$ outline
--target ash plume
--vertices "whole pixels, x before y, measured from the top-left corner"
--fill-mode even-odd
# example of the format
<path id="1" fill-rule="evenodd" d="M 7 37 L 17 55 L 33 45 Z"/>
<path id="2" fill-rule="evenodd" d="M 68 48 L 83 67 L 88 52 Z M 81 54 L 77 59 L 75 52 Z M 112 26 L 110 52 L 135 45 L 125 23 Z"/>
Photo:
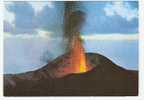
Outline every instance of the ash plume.
<path id="1" fill-rule="evenodd" d="M 65 1 L 64 4 L 64 10 L 63 27 L 62 25 L 63 29 L 63 34 L 61 38 L 62 38 L 57 45 L 58 45 L 58 49 L 53 52 L 54 51 L 50 52 L 52 51 L 48 50 L 42 55 L 41 60 L 45 62 L 48 62 L 59 56 L 65 52 L 69 52 L 73 47 L 73 46 L 75 43 L 75 39 L 81 40 L 80 35 L 80 30 L 84 21 L 85 21 L 85 14 L 84 12 L 77 9 L 81 7 L 80 3 L 75 1 Z M 46 47 L 48 48 L 50 46 Z M 55 43 L 56 45 L 56 42 Z"/>
<path id="2" fill-rule="evenodd" d="M 64 17 L 64 37 L 67 41 L 66 51 L 69 51 L 72 47 L 72 46 L 74 43 L 74 39 L 76 39 L 76 38 L 81 40 L 80 37 L 80 30 L 84 21 L 85 21 L 85 13 L 79 10 L 75 10 L 77 7 L 78 9 L 79 4 L 77 2 L 71 1 L 66 1 L 65 4 L 64 12 L 65 10 Z"/>

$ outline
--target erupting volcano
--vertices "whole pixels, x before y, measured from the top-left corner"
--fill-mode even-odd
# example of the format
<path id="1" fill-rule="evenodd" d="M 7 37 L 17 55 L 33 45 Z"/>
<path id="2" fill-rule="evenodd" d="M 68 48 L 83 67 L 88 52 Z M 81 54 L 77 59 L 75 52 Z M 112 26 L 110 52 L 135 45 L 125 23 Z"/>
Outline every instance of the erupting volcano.
<path id="1" fill-rule="evenodd" d="M 76 37 L 78 38 L 73 39 L 73 41 L 71 45 L 71 49 L 70 47 L 69 52 L 66 53 L 66 55 L 61 55 L 63 56 L 59 58 L 61 59 L 55 60 L 55 63 L 52 62 L 48 63 L 48 66 L 51 66 L 49 67 L 47 67 L 47 71 L 48 71 L 51 77 L 57 77 L 55 78 L 63 77 L 70 74 L 77 73 L 84 73 L 91 70 L 92 68 L 92 67 L 88 59 L 86 59 L 85 51 L 83 47 L 82 42 L 80 38 L 81 37 Z"/>
<path id="2" fill-rule="evenodd" d="M 83 21 L 84 23 L 85 17 L 85 13 L 81 11 L 72 11 L 75 9 L 73 9 L 76 4 L 75 2 L 65 2 L 65 6 L 64 35 L 64 39 L 67 40 L 66 52 L 62 55 L 51 61 L 46 65 L 37 70 L 18 74 L 5 74 L 4 77 L 4 95 L 7 96 L 123 96 L 133 96 L 138 95 L 138 71 L 133 71 L 125 69 L 121 67 L 120 67 L 107 58 L 99 54 L 93 53 L 85 53 L 84 46 L 83 48 L 83 43 L 80 37 L 80 31 Z"/>
<path id="3" fill-rule="evenodd" d="M 66 57 L 61 57 L 61 59 L 57 61 L 57 60 L 54 62 L 60 63 L 62 64 L 56 64 L 56 65 L 54 64 L 53 66 L 53 63 L 49 63 L 48 66 L 52 66 L 53 67 L 48 67 L 48 70 L 52 78 L 53 77 L 61 77 L 74 73 L 83 73 L 91 70 L 92 68 L 88 60 L 89 59 L 86 59 L 85 51 L 83 47 L 82 42 L 80 37 L 76 37 L 78 38 L 73 39 L 73 41 L 71 45 L 71 49 L 70 47 L 69 52 L 67 52 L 67 55 L 63 55 Z"/>
<path id="4" fill-rule="evenodd" d="M 88 61 L 86 61 L 85 52 L 84 50 L 82 41 L 80 36 L 81 34 L 80 35 L 80 30 L 84 21 L 85 21 L 85 13 L 81 11 L 76 11 L 74 10 L 74 6 L 76 6 L 76 3 L 74 2 L 65 2 L 65 12 L 64 29 L 64 38 L 67 39 L 67 44 L 66 51 L 70 52 L 69 53 L 69 55 L 68 59 L 65 59 L 65 63 L 64 64 L 67 66 L 65 67 L 64 68 L 63 74 L 66 73 L 70 74 L 73 73 L 83 73 L 89 71 L 91 69 L 90 65 Z M 68 61 L 68 64 L 65 64 L 67 63 Z"/>

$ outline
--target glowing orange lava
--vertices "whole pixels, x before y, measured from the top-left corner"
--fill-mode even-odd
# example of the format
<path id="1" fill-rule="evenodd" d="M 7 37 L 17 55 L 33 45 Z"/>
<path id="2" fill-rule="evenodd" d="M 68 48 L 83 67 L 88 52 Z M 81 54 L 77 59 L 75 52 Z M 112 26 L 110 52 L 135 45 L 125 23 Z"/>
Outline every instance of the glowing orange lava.
<path id="1" fill-rule="evenodd" d="M 80 39 L 78 38 L 76 39 L 75 40 L 71 51 L 71 55 L 72 63 L 71 63 L 75 70 L 74 73 L 81 73 L 85 72 L 89 70 L 89 67 L 86 61 L 86 59 L 84 49 L 82 45 L 82 43 Z"/>
<path id="2" fill-rule="evenodd" d="M 72 41 L 71 48 L 68 54 L 69 55 L 66 55 L 62 57 L 62 56 L 55 61 L 56 65 L 56 69 L 55 67 L 49 67 L 49 71 L 48 69 L 50 75 L 53 77 L 62 77 L 69 74 L 76 73 L 83 73 L 88 71 L 92 69 L 92 68 L 89 63 L 86 59 L 85 53 L 82 43 L 81 39 L 78 37 L 76 38 Z M 49 65 L 51 66 L 55 66 L 55 64 L 53 65 Z"/>

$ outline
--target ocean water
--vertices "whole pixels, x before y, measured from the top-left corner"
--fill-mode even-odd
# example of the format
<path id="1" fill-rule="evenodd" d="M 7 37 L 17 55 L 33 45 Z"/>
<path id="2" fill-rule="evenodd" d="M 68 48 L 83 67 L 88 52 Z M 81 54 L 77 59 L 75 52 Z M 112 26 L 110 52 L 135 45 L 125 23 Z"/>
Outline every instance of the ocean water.
<path id="1" fill-rule="evenodd" d="M 24 38 L 6 38 L 4 42 L 4 73 L 19 73 L 34 70 L 40 68 L 46 64 L 47 64 L 47 62 L 52 60 L 64 53 L 64 48 L 62 44 L 59 40 L 48 40 L 44 38 L 32 38 L 28 39 Z M 113 41 L 109 40 L 105 41 L 99 40 L 88 40 L 84 42 L 84 45 L 86 52 L 91 52 L 98 53 L 105 56 L 110 59 L 115 63 L 127 69 L 136 70 L 138 70 L 138 41 L 134 40 L 133 41 L 129 41 L 121 40 L 123 41 L 117 40 Z"/>

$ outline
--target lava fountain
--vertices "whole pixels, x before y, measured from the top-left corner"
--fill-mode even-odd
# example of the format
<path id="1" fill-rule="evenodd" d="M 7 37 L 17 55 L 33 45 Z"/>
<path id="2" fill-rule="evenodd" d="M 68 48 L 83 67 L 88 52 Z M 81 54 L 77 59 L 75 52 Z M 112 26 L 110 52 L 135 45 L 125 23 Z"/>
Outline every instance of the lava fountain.
<path id="1" fill-rule="evenodd" d="M 71 57 L 70 55 L 71 59 L 71 65 L 69 66 L 73 66 L 74 70 L 74 73 L 82 73 L 88 71 L 89 69 L 88 65 L 86 61 L 85 53 L 84 49 L 82 45 L 81 39 L 79 38 L 75 38 L 74 40 L 75 44 L 74 42 L 72 49 L 70 51 Z"/>
<path id="2" fill-rule="evenodd" d="M 64 37 L 68 40 L 67 49 L 70 53 L 70 57 L 71 63 L 68 65 L 71 66 L 75 69 L 73 69 L 73 73 L 80 73 L 87 72 L 90 68 L 89 63 L 88 65 L 88 61 L 86 61 L 85 52 L 83 47 L 83 43 L 81 38 L 80 37 L 80 30 L 82 26 L 84 21 L 85 21 L 85 13 L 79 10 L 74 9 L 77 8 L 79 6 L 76 2 L 70 1 L 72 2 L 67 1 L 66 3 L 65 1 L 65 17 L 64 24 L 65 22 L 64 31 Z"/>
<path id="3" fill-rule="evenodd" d="M 67 40 L 66 48 L 66 52 L 68 52 L 61 56 L 60 56 L 55 60 L 54 64 L 49 63 L 50 65 L 48 66 L 56 66 L 54 67 L 50 67 L 48 71 L 52 77 L 62 77 L 69 74 L 76 73 L 83 73 L 88 71 L 92 68 L 89 63 L 88 59 L 86 59 L 85 51 L 83 46 L 83 42 L 80 35 L 80 30 L 82 26 L 84 21 L 85 21 L 85 13 L 81 11 L 77 10 L 74 10 L 75 6 L 79 6 L 75 4 L 77 3 L 75 2 L 70 1 L 72 2 L 67 1 L 65 4 L 65 9 L 64 26 L 64 40 Z"/>

